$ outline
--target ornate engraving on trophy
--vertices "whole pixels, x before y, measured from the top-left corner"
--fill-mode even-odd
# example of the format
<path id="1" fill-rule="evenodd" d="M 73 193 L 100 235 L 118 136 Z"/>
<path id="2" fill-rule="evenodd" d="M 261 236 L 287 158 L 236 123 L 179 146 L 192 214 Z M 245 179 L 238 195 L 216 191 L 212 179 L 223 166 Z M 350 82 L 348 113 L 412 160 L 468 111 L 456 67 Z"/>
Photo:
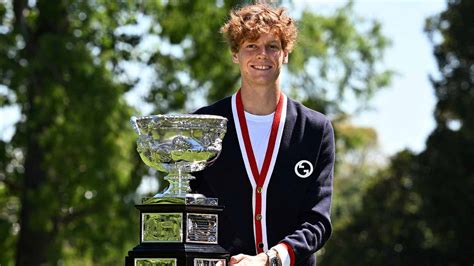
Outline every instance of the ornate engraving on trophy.
<path id="1" fill-rule="evenodd" d="M 177 264 L 177 260 L 173 258 L 136 258 L 135 261 L 134 265 L 137 266 L 176 266 Z"/>
<path id="2" fill-rule="evenodd" d="M 187 213 L 187 237 L 186 242 L 195 243 L 202 243 L 217 244 L 217 230 L 218 216 L 215 214 L 205 214 Z"/>
<path id="3" fill-rule="evenodd" d="M 167 242 L 183 242 L 182 223 L 182 213 L 142 213 L 142 242 L 154 243 Z"/>
<path id="4" fill-rule="evenodd" d="M 158 170 L 169 173 L 165 178 L 170 183 L 170 187 L 164 193 L 155 195 L 155 197 L 175 197 L 185 198 L 187 193 L 190 192 L 189 181 L 195 178 L 189 173 L 202 170 L 216 159 L 222 148 L 222 140 L 226 132 L 226 127 L 227 119 L 223 117 L 210 115 L 153 115 L 155 116 L 132 117 L 131 122 L 136 132 L 139 136 L 137 142 L 137 150 L 144 163 Z"/>
<path id="5" fill-rule="evenodd" d="M 194 261 L 194 266 L 214 266 L 218 263 L 220 262 L 222 266 L 226 266 L 226 260 L 224 259 L 213 259 L 195 258 Z"/>

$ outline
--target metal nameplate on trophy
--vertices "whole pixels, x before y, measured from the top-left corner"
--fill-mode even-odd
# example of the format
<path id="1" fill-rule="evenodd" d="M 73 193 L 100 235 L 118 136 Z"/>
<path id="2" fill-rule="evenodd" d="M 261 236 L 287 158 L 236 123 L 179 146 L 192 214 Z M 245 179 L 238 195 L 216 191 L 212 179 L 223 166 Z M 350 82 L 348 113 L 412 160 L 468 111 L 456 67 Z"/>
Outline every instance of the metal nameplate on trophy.
<path id="1" fill-rule="evenodd" d="M 195 258 L 194 261 L 194 265 L 197 266 L 213 266 L 218 265 L 219 262 L 220 264 L 221 265 L 227 265 L 224 263 L 226 263 L 224 259 L 207 259 Z"/>
<path id="2" fill-rule="evenodd" d="M 207 214 L 187 213 L 187 226 L 188 224 L 187 233 L 187 237 L 186 241 L 189 243 L 206 243 L 217 244 L 217 232 L 218 214 Z"/>
<path id="3" fill-rule="evenodd" d="M 226 132 L 227 119 L 223 117 L 210 115 L 151 115 L 153 116 L 132 117 L 131 122 L 138 135 L 137 150 L 145 164 L 168 174 L 165 178 L 170 184 L 167 190 L 152 197 L 143 199 L 142 204 L 136 205 L 140 212 L 140 244 L 128 253 L 126 260 L 126 265 L 145 265 L 149 266 L 162 265 L 220 265 L 225 266 L 230 256 L 228 252 L 218 245 L 218 214 L 223 211 L 223 206 L 218 206 L 218 199 L 190 193 L 189 181 L 195 178 L 189 173 L 203 170 L 206 166 L 217 158 L 222 148 L 222 140 Z"/>
<path id="4" fill-rule="evenodd" d="M 182 223 L 183 217 L 182 213 L 142 213 L 142 234 L 141 241 L 148 243 L 160 243 L 173 242 L 178 243 L 182 242 L 183 236 L 183 225 Z"/>

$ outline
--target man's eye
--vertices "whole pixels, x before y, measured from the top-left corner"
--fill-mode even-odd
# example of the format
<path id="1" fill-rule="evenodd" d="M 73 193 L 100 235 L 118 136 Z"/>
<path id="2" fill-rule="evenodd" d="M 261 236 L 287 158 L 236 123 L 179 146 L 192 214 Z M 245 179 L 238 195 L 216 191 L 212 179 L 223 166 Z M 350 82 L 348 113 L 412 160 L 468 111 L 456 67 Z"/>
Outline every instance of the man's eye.
<path id="1" fill-rule="evenodd" d="M 249 44 L 248 43 L 247 48 L 255 48 L 255 45 L 253 44 Z"/>

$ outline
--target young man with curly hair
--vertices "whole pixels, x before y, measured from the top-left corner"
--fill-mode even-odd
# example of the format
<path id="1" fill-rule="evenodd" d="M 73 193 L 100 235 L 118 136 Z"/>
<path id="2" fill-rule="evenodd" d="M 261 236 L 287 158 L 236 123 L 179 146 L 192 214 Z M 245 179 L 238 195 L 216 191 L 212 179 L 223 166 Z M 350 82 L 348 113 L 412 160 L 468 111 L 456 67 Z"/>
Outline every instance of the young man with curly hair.
<path id="1" fill-rule="evenodd" d="M 213 165 L 196 175 L 197 179 L 191 183 L 194 190 L 210 197 L 217 197 L 225 208 L 219 222 L 219 243 L 233 255 L 230 261 L 230 265 L 316 265 L 316 258 L 314 253 L 324 245 L 331 233 L 330 211 L 335 154 L 333 129 L 330 122 L 324 115 L 288 98 L 280 89 L 280 76 L 282 65 L 288 63 L 288 56 L 296 42 L 297 30 L 294 20 L 287 16 L 282 8 L 276 8 L 263 4 L 254 4 L 232 11 L 230 19 L 221 29 L 230 46 L 233 62 L 239 66 L 241 75 L 241 87 L 235 94 L 199 110 L 195 113 L 220 115 L 228 118 L 227 133 L 223 141 L 223 148 L 220 156 Z"/>

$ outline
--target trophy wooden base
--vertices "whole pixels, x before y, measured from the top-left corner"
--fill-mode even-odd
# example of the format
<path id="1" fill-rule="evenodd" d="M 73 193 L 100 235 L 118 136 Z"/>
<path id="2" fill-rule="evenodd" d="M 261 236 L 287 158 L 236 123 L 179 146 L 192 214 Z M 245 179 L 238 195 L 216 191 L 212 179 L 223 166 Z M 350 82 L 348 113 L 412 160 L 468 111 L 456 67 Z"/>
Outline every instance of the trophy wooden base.
<path id="1" fill-rule="evenodd" d="M 135 205 L 140 212 L 140 244 L 127 253 L 125 260 L 125 266 L 212 266 L 217 265 L 226 266 L 230 258 L 230 254 L 218 244 L 217 239 L 218 213 L 223 211 L 223 206 L 176 204 L 161 204 L 149 204 Z"/>

